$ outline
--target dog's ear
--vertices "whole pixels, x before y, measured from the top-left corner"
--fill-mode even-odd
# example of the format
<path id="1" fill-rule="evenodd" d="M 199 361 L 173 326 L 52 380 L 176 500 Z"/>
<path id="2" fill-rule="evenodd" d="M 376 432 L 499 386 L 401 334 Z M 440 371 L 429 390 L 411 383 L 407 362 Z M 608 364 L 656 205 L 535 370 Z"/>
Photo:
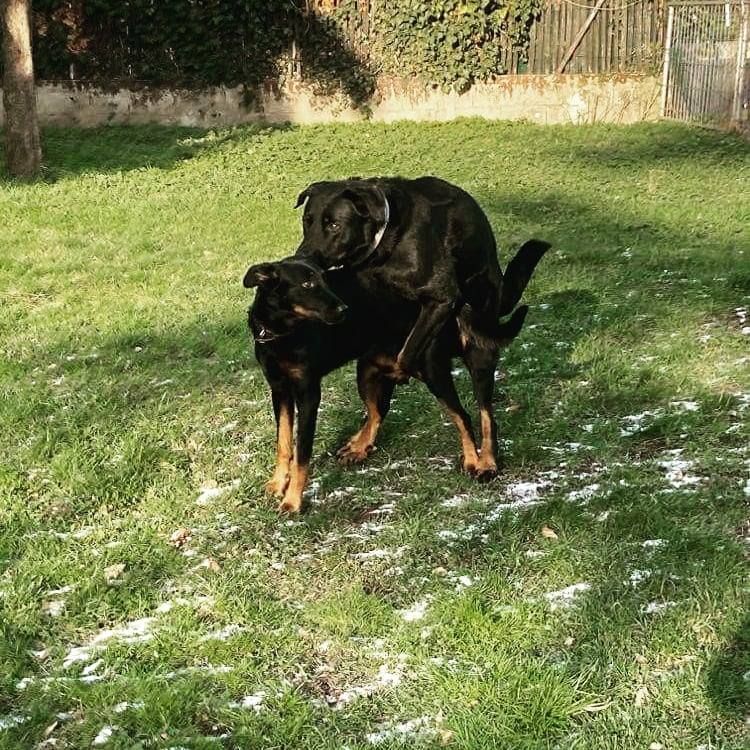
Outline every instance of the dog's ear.
<path id="1" fill-rule="evenodd" d="M 370 217 L 372 214 L 373 201 L 371 195 L 366 191 L 360 189 L 348 188 L 342 192 L 340 197 L 349 201 L 352 203 L 357 213 L 363 217 Z"/>
<path id="2" fill-rule="evenodd" d="M 323 182 L 316 182 L 311 184 L 301 192 L 298 196 L 294 207 L 298 208 L 303 205 L 306 200 L 320 190 L 325 183 Z"/>
<path id="3" fill-rule="evenodd" d="M 276 264 L 267 262 L 253 265 L 247 271 L 243 280 L 243 284 L 245 288 L 251 288 L 259 286 L 278 280 L 278 272 Z"/>

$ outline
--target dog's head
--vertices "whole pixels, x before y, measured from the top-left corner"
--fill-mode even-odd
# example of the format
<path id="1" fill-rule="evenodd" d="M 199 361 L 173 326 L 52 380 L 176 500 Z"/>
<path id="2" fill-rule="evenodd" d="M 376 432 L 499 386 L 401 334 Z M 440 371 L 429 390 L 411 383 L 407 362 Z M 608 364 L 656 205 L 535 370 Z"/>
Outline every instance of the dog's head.
<path id="1" fill-rule="evenodd" d="M 372 182 L 357 179 L 337 182 L 319 182 L 311 184 L 297 197 L 296 208 L 304 204 L 303 225 L 303 240 L 298 251 L 299 255 L 313 259 L 324 269 L 341 266 L 354 266 L 368 258 L 381 240 L 389 219 L 390 206 L 384 192 Z"/>
<path id="2" fill-rule="evenodd" d="M 327 285 L 319 268 L 309 262 L 295 258 L 288 258 L 280 261 L 261 263 L 251 266 L 245 274 L 243 281 L 245 288 L 257 287 L 256 306 L 262 308 L 264 317 L 289 327 L 301 320 L 315 320 L 331 325 L 343 322 L 347 307 L 343 302 Z"/>

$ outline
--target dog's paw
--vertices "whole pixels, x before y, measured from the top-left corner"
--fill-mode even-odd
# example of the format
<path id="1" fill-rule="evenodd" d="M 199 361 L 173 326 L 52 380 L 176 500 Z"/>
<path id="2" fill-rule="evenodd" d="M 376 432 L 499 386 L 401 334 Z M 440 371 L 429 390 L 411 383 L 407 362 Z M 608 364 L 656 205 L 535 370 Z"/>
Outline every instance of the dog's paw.
<path id="1" fill-rule="evenodd" d="M 460 468 L 462 472 L 471 476 L 475 476 L 478 470 L 478 466 L 477 461 L 473 459 L 469 459 L 462 455 L 459 459 Z"/>
<path id="2" fill-rule="evenodd" d="M 288 475 L 281 477 L 273 476 L 265 485 L 265 490 L 267 494 L 281 498 L 283 497 L 289 483 L 289 478 Z"/>
<path id="3" fill-rule="evenodd" d="M 287 494 L 277 507 L 278 513 L 291 514 L 295 514 L 300 512 L 302 504 L 302 498 L 291 496 Z"/>
<path id="4" fill-rule="evenodd" d="M 350 442 L 341 447 L 337 453 L 337 461 L 343 465 L 347 465 L 358 464 L 366 461 L 370 454 L 375 450 L 375 446 L 371 445 L 359 445 Z"/>
<path id="5" fill-rule="evenodd" d="M 486 483 L 491 481 L 495 479 L 499 474 L 497 467 L 488 467 L 486 468 L 478 467 L 476 472 L 473 475 L 475 479 L 481 483 Z"/>

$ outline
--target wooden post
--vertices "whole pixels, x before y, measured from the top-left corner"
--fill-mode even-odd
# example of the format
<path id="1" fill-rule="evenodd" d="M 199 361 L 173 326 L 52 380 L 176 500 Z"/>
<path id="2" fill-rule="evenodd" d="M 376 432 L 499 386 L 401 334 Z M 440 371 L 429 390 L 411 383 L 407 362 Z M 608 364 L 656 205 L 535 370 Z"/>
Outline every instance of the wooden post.
<path id="1" fill-rule="evenodd" d="M 557 74 L 562 74 L 570 60 L 580 44 L 599 11 L 607 0 L 597 0 L 596 4 L 592 9 L 589 15 L 566 52 L 560 64 L 557 69 Z"/>
<path id="2" fill-rule="evenodd" d="M 6 157 L 8 170 L 12 175 L 23 178 L 33 178 L 39 171 L 41 164 L 41 146 L 38 123 L 31 46 L 30 17 L 30 0 L 0 0 L 0 5 L 3 39 L 4 70 L 3 85 L 3 100 L 5 116 L 4 135 Z"/>

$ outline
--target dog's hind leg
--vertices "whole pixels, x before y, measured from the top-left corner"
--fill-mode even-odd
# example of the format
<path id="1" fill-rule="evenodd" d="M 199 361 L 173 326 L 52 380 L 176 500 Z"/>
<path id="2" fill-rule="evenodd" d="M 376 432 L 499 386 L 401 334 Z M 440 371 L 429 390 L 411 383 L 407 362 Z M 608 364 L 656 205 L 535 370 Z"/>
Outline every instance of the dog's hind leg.
<path id="1" fill-rule="evenodd" d="M 274 472 L 271 478 L 266 484 L 266 492 L 280 498 L 284 496 L 289 480 L 289 472 L 293 449 L 293 437 L 294 403 L 291 393 L 286 393 L 280 390 L 272 390 L 272 399 L 277 428 L 277 441 L 276 464 Z"/>
<path id="2" fill-rule="evenodd" d="M 362 463 L 374 449 L 375 441 L 381 425 L 389 410 L 395 384 L 393 380 L 383 375 L 381 369 L 373 361 L 360 359 L 357 364 L 357 382 L 359 394 L 367 410 L 367 417 L 361 429 L 350 438 L 347 442 L 337 453 L 338 459 L 342 464 Z"/>
<path id="3" fill-rule="evenodd" d="M 481 480 L 488 480 L 494 477 L 498 470 L 496 457 L 498 451 L 497 428 L 493 412 L 494 378 L 499 352 L 497 346 L 477 346 L 470 342 L 462 355 L 471 376 L 475 396 L 479 410 L 482 436 L 481 449 L 477 469 L 477 477 Z"/>
<path id="4" fill-rule="evenodd" d="M 471 419 L 461 403 L 451 373 L 451 358 L 441 356 L 436 353 L 435 347 L 431 347 L 426 354 L 422 376 L 422 380 L 450 417 L 457 429 L 461 440 L 462 452 L 462 469 L 466 472 L 473 475 L 478 471 L 479 459 Z"/>

